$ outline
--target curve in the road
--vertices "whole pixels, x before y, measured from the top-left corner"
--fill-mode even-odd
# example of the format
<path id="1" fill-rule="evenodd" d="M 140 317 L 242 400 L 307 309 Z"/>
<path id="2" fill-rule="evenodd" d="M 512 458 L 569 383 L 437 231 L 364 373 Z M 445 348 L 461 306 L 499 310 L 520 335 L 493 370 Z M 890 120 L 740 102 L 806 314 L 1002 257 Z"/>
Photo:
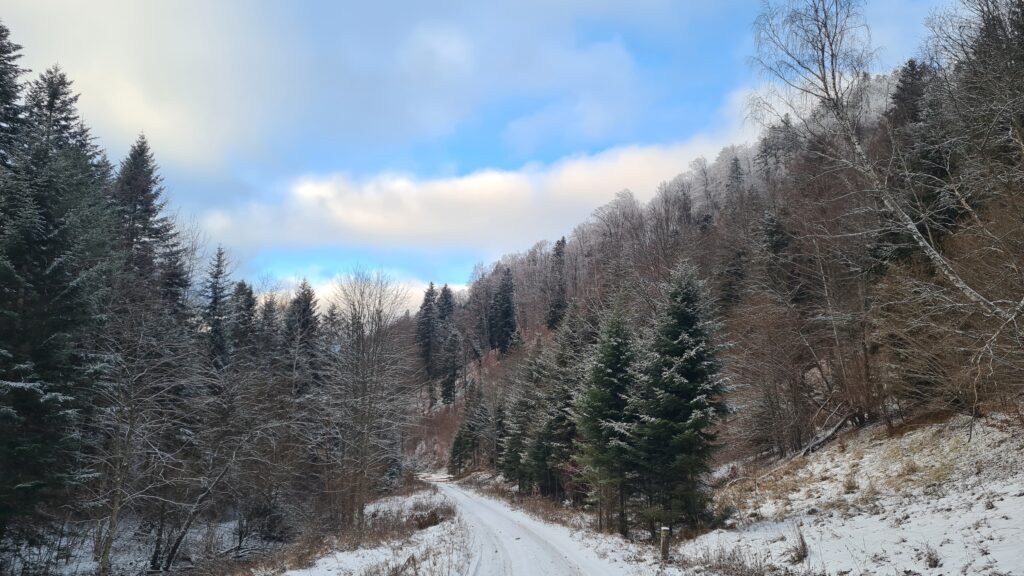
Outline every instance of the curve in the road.
<path id="1" fill-rule="evenodd" d="M 502 502 L 485 497 L 450 483 L 437 483 L 438 488 L 453 500 L 470 532 L 474 548 L 469 572 L 470 576 L 615 576 L 621 573 L 609 566 L 590 549 L 574 539 L 567 528 L 542 522 L 510 507 Z"/>

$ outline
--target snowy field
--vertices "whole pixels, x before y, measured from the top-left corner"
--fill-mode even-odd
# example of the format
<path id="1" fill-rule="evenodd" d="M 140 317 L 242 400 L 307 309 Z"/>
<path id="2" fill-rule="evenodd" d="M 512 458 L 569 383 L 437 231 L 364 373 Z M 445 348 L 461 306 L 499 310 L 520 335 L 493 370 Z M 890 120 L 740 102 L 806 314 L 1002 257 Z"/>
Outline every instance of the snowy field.
<path id="1" fill-rule="evenodd" d="M 682 557 L 701 558 L 729 552 L 757 565 L 835 575 L 938 575 L 943 574 L 1024 575 L 1024 441 L 1019 426 L 1005 426 L 998 421 L 969 425 L 968 419 L 956 419 L 946 424 L 925 426 L 894 438 L 887 438 L 883 430 L 870 430 L 845 441 L 836 442 L 816 454 L 786 463 L 776 473 L 738 483 L 719 495 L 737 507 L 743 525 L 737 530 L 718 530 L 677 548 Z"/>
<path id="2" fill-rule="evenodd" d="M 739 479 L 717 494 L 719 501 L 737 507 L 733 528 L 712 532 L 673 547 L 671 563 L 661 566 L 652 547 L 544 521 L 500 500 L 450 482 L 443 476 L 426 477 L 439 489 L 374 502 L 367 513 L 406 514 L 436 506 L 454 505 L 458 517 L 418 532 L 407 539 L 369 548 L 331 553 L 309 568 L 287 572 L 288 576 L 368 576 L 384 574 L 503 576 L 587 575 L 592 576 L 750 576 L 765 574 L 858 576 L 862 575 L 929 576 L 960 574 L 1024 576 L 1024 438 L 1019 428 L 994 421 L 969 426 L 966 419 L 922 426 L 890 438 L 880 429 L 870 429 L 837 441 L 821 451 Z"/>

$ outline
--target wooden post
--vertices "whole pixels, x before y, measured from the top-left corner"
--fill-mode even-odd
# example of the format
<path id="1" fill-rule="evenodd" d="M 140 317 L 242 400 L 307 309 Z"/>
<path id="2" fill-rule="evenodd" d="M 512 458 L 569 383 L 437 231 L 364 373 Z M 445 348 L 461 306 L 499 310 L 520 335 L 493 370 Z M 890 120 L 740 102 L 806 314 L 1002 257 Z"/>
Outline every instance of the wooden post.
<path id="1" fill-rule="evenodd" d="M 660 544 L 661 560 L 663 563 L 669 561 L 669 528 L 664 526 L 660 530 L 661 539 Z"/>

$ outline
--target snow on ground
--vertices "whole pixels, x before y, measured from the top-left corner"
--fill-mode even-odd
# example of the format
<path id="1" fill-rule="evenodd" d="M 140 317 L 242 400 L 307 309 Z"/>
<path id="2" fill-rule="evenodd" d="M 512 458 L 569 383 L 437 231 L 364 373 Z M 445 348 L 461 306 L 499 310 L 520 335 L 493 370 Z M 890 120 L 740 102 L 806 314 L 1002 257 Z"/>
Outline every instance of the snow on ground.
<path id="1" fill-rule="evenodd" d="M 404 566 L 412 568 L 408 573 L 429 576 L 454 576 L 464 574 L 469 561 L 465 527 L 457 520 L 449 520 L 418 532 L 406 540 L 391 542 L 385 545 L 348 551 L 338 551 L 319 559 L 313 567 L 288 571 L 284 576 L 356 576 L 386 574 L 397 568 Z"/>
<path id="2" fill-rule="evenodd" d="M 715 495 L 719 503 L 735 506 L 734 529 L 717 530 L 673 547 L 671 563 L 662 567 L 653 547 L 589 531 L 583 518 L 567 521 L 572 527 L 544 521 L 503 501 L 453 483 L 444 475 L 427 478 L 439 491 L 383 499 L 369 507 L 368 513 L 405 513 L 447 503 L 455 505 L 459 517 L 413 534 L 408 540 L 355 551 L 333 553 L 309 569 L 287 572 L 289 576 L 375 575 L 414 559 L 419 574 L 490 576 L 586 575 L 591 576 L 724 576 L 774 574 L 933 576 L 961 574 L 1024 576 L 1024 430 L 1000 421 L 974 422 L 959 418 L 946 423 L 918 426 L 890 438 L 881 427 L 854 433 L 809 456 L 787 461 L 768 471 L 751 472 L 755 478 L 738 479 Z"/>
<path id="3" fill-rule="evenodd" d="M 388 574 L 401 567 L 407 567 L 408 573 L 426 576 L 452 576 L 464 574 L 470 560 L 467 529 L 459 518 L 452 518 L 415 532 L 409 537 L 392 540 L 376 546 L 359 548 L 354 550 L 339 550 L 319 559 L 312 567 L 287 571 L 284 576 L 372 576 Z M 367 505 L 366 516 L 370 519 L 387 516 L 401 522 L 433 510 L 453 506 L 452 500 L 432 488 L 407 495 L 387 497 Z"/>
<path id="4" fill-rule="evenodd" d="M 967 419 L 955 419 L 945 424 L 924 426 L 891 439 L 881 430 L 871 430 L 834 444 L 810 457 L 797 459 L 758 480 L 744 480 L 718 493 L 719 500 L 736 506 L 743 526 L 736 530 L 718 530 L 677 547 L 683 557 L 711 556 L 723 552 L 737 553 L 757 564 L 831 574 L 929 575 L 950 574 L 1024 575 L 1024 435 L 1019 428 L 996 421 L 971 425 Z M 806 558 L 799 543 L 801 536 L 806 543 Z"/>

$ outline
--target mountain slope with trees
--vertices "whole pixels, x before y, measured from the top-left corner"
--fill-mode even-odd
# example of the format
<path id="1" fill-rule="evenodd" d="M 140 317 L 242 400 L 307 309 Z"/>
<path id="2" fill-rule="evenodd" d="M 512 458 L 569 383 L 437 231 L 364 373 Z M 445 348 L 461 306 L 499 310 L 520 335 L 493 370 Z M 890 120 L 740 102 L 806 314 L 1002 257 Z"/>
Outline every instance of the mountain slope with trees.
<path id="1" fill-rule="evenodd" d="M 104 576 L 141 568 L 170 573 L 187 566 L 217 574 L 289 546 L 366 529 L 368 502 L 405 484 L 417 468 L 446 464 L 453 475 L 493 469 L 517 489 L 592 512 L 602 529 L 645 540 L 663 525 L 684 536 L 721 524 L 730 512 L 712 492 L 713 471 L 730 462 L 763 463 L 818 450 L 847 429 L 874 425 L 893 432 L 922 414 L 957 413 L 968 420 L 999 412 L 1021 424 L 1024 362 L 1024 0 L 966 0 L 934 17 L 925 52 L 891 73 L 876 74 L 859 1 L 796 0 L 767 4 L 756 24 L 756 61 L 773 88 L 752 104 L 765 129 L 757 142 L 724 148 L 714 160 L 698 159 L 642 202 L 625 190 L 562 238 L 478 267 L 464 293 L 431 284 L 417 313 L 407 313 L 402 289 L 382 274 L 358 271 L 340 279 L 332 294 L 317 294 L 307 281 L 289 293 L 233 279 L 230 254 L 218 247 L 208 260 L 196 234 L 169 215 L 156 152 L 142 135 L 117 165 L 106 158 L 77 109 L 73 82 L 56 66 L 29 80 L 10 32 L 0 25 L 0 574 L 55 573 L 75 561 Z"/>

